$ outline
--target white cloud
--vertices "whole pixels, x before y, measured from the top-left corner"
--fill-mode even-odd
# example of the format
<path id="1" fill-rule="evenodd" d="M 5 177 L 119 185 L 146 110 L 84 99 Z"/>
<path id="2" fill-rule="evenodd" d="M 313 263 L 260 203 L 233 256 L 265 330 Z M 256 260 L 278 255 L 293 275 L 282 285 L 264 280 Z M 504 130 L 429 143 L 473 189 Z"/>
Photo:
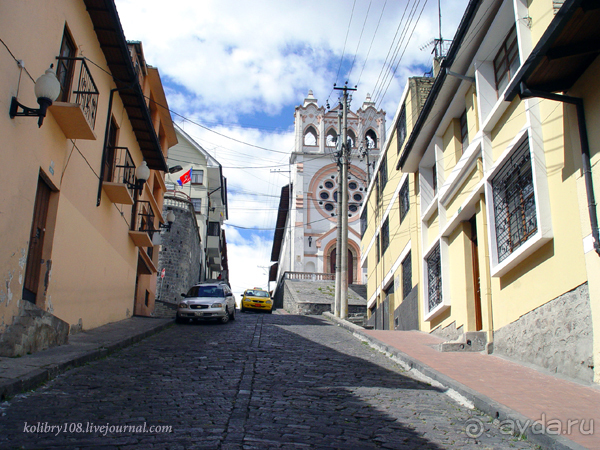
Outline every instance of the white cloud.
<path id="1" fill-rule="evenodd" d="M 273 170 L 288 171 L 289 154 L 294 144 L 292 113 L 280 114 L 301 104 L 310 88 L 323 106 L 327 100 L 335 107 L 337 95 L 333 90 L 333 83 L 359 84 L 351 109 L 359 107 L 368 92 L 387 113 L 388 123 L 392 120 L 408 76 L 421 75 L 431 66 L 431 48 L 424 51 L 419 49 L 438 35 L 438 2 L 381 0 L 351 2 L 346 0 L 306 0 L 299 2 L 276 0 L 247 1 L 231 0 L 177 0 L 166 3 L 161 0 L 115 0 L 127 39 L 142 41 L 147 62 L 159 68 L 171 110 L 240 142 L 233 141 L 186 121 L 183 128 L 221 163 L 228 181 L 229 223 L 238 227 L 274 228 L 281 186 L 288 183 L 288 173 L 274 173 Z M 227 226 L 228 255 L 232 284 L 237 296 L 247 287 L 266 286 L 267 272 L 259 266 L 269 266 L 272 237 L 266 238 Z M 443 0 L 443 36 L 451 39 L 467 4 L 467 0 Z M 390 76 L 390 62 L 400 35 L 405 38 L 398 54 L 405 52 L 400 63 L 395 58 L 391 67 L 396 73 Z M 406 18 L 419 16 L 423 4 L 427 4 L 417 27 L 411 27 L 402 35 Z M 268 120 L 259 126 L 247 127 L 251 117 Z M 352 74 L 347 73 L 356 53 Z M 339 66 L 343 52 L 344 64 Z"/>

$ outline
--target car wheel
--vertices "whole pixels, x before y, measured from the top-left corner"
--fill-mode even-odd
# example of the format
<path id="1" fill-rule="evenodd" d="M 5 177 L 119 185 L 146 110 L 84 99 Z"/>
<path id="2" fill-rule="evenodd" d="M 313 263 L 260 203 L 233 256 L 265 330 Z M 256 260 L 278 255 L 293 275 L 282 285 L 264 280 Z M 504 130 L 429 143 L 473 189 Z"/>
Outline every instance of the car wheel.
<path id="1" fill-rule="evenodd" d="M 230 316 L 228 310 L 227 308 L 225 315 L 219 319 L 222 324 L 227 324 L 225 323 L 229 322 Z"/>
<path id="2" fill-rule="evenodd" d="M 235 315 L 236 317 L 236 309 L 234 306 L 232 313 L 230 317 L 230 320 L 234 320 L 236 319 Z"/>
<path id="3" fill-rule="evenodd" d="M 268 312 L 268 314 L 272 314 L 272 310 L 271 308 Z"/>
<path id="4" fill-rule="evenodd" d="M 243 306 L 241 306 L 240 311 L 243 313 L 245 313 L 246 310 L 245 309 Z"/>

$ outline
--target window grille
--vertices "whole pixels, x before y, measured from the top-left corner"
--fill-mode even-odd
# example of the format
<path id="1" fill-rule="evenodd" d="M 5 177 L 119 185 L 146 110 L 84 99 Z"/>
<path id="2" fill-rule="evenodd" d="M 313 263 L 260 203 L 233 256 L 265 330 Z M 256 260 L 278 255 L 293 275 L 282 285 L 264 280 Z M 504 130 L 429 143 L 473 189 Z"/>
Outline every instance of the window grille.
<path id="1" fill-rule="evenodd" d="M 381 245 L 382 253 L 385 253 L 389 245 L 389 215 L 385 220 L 382 226 L 381 233 Z"/>
<path id="2" fill-rule="evenodd" d="M 501 262 L 511 254 L 537 231 L 537 222 L 532 171 L 528 140 L 526 138 L 519 146 L 516 151 L 512 154 L 492 181 L 497 248 L 498 254 L 498 262 Z"/>
<path id="3" fill-rule="evenodd" d="M 441 267 L 440 248 L 439 243 L 426 259 L 427 266 L 428 286 L 428 303 L 429 311 L 432 311 L 436 307 L 442 303 L 442 288 Z"/>
<path id="4" fill-rule="evenodd" d="M 400 223 L 402 223 L 408 212 L 410 208 L 408 180 L 406 180 L 399 193 L 400 213 Z"/>
<path id="5" fill-rule="evenodd" d="M 402 262 L 402 271 L 403 295 L 403 299 L 407 297 L 410 293 L 412 289 L 412 272 L 411 255 L 410 251 Z"/>
<path id="6" fill-rule="evenodd" d="M 403 106 L 400 112 L 397 124 L 396 126 L 397 130 L 397 153 L 399 154 L 407 135 L 406 114 L 405 106 Z"/>

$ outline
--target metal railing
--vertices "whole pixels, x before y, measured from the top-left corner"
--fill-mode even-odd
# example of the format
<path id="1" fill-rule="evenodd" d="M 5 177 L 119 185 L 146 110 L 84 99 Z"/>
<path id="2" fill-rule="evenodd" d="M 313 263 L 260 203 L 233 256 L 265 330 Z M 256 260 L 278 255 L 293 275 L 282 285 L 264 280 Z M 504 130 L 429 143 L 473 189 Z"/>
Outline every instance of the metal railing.
<path id="1" fill-rule="evenodd" d="M 155 215 L 150 202 L 143 200 L 138 200 L 134 206 L 134 220 L 132 220 L 132 231 L 140 231 L 147 232 L 152 239 L 154 232 L 158 231 L 155 227 L 154 223 L 155 221 Z"/>
<path id="2" fill-rule="evenodd" d="M 72 95 L 75 94 L 74 102 L 80 105 L 85 117 L 92 129 L 94 129 L 98 105 L 99 92 L 84 58 L 57 56 L 59 71 L 63 70 L 67 76 L 56 74 L 60 79 L 64 79 L 71 86 L 63 86 L 63 89 L 67 88 L 70 92 L 66 100 L 67 102 L 72 101 Z M 78 68 L 79 76 L 77 84 L 71 82 L 71 74 L 77 73 Z"/>
<path id="3" fill-rule="evenodd" d="M 108 147 L 108 154 L 112 156 L 107 158 L 105 171 L 106 175 L 106 181 L 110 182 L 126 184 L 133 198 L 136 181 L 135 173 L 136 167 L 130 154 L 127 147 Z"/>

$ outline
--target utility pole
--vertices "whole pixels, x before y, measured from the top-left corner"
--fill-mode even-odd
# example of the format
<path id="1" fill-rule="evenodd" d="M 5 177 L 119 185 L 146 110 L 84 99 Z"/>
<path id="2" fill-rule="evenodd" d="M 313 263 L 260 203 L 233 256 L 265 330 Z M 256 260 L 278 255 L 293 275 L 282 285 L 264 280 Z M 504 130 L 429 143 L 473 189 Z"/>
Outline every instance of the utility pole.
<path id="1" fill-rule="evenodd" d="M 341 187 L 338 187 L 337 206 L 337 233 L 336 248 L 335 277 L 335 296 L 334 313 L 336 317 L 340 317 L 341 311 L 341 294 L 342 290 L 341 275 L 341 253 L 340 248 L 342 240 L 342 229 L 340 220 L 342 208 L 342 202 Z M 340 102 L 338 111 L 337 146 L 336 153 L 338 172 L 338 186 L 341 186 L 342 176 L 342 158 L 344 145 L 343 140 L 341 137 L 343 109 L 342 103 Z"/>
<path id="2" fill-rule="evenodd" d="M 341 195 L 341 211 L 338 211 L 338 227 L 341 221 L 341 241 L 337 247 L 341 253 L 340 300 L 341 305 L 340 310 L 340 319 L 346 319 L 348 314 L 348 286 L 349 282 L 348 277 L 348 168 L 351 150 L 348 145 L 347 138 L 348 96 L 348 91 L 356 91 L 356 88 L 348 88 L 346 83 L 345 87 L 339 88 L 334 85 L 334 89 L 343 91 L 343 98 L 342 102 L 343 106 L 342 149 L 342 158 L 341 176 L 338 185 L 338 196 Z"/>

